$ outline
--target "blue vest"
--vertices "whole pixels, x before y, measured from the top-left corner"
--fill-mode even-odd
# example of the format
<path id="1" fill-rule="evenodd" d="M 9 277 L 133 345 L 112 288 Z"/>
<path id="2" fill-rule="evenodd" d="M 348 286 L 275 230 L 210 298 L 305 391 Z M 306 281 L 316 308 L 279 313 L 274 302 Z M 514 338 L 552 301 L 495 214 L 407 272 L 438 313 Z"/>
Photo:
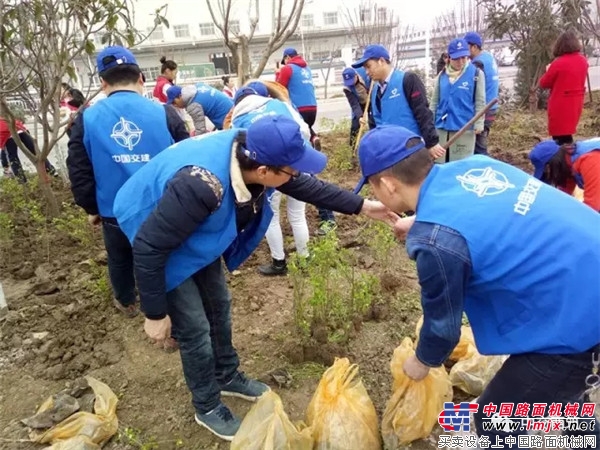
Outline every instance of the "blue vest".
<path id="1" fill-rule="evenodd" d="M 168 148 L 144 167 L 127 182 L 119 192 L 115 201 L 115 213 L 121 228 L 132 244 L 139 229 L 156 207 L 162 196 L 167 184 L 180 169 L 186 166 L 196 166 L 206 168 L 220 180 L 223 188 L 223 195 L 220 207 L 206 219 L 181 246 L 170 254 L 165 268 L 167 292 L 174 289 L 199 270 L 223 256 L 227 267 L 231 271 L 235 270 L 251 255 L 265 235 L 273 214 L 268 202 L 268 198 L 272 190 L 265 191 L 262 214 L 238 234 L 236 223 L 236 199 L 230 180 L 231 148 L 239 130 L 227 130 L 184 140 Z"/>
<path id="2" fill-rule="evenodd" d="M 403 84 L 405 73 L 399 70 L 395 69 L 385 90 L 381 99 L 381 110 L 377 106 L 377 97 L 378 85 L 373 87 L 371 95 L 371 101 L 373 116 L 376 126 L 385 125 L 397 125 L 408 129 L 414 133 L 421 135 L 421 131 L 408 102 L 405 96 Z"/>
<path id="3" fill-rule="evenodd" d="M 311 68 L 307 67 L 302 68 L 294 64 L 288 64 L 291 67 L 292 73 L 287 86 L 291 101 L 296 108 L 311 106 L 316 106 L 317 102 Z"/>
<path id="4" fill-rule="evenodd" d="M 96 197 L 100 216 L 113 218 L 113 204 L 117 192 L 126 181 L 152 158 L 174 142 L 167 125 L 166 113 L 164 107 L 134 92 L 126 91 L 118 91 L 82 111 L 84 127 L 84 145 L 93 167 L 96 186 Z"/>
<path id="5" fill-rule="evenodd" d="M 571 157 L 572 164 L 581 156 L 592 151 L 600 151 L 600 138 L 593 138 L 591 139 L 577 142 L 575 146 L 575 150 Z M 577 184 L 580 189 L 584 189 L 584 180 L 580 173 L 573 171 L 573 175 Z"/>
<path id="6" fill-rule="evenodd" d="M 459 161 L 434 166 L 421 188 L 416 214 L 418 221 L 443 225 L 459 232 L 466 240 L 472 260 L 472 274 L 465 287 L 464 307 L 473 330 L 478 350 L 483 354 L 516 354 L 530 352 L 553 354 L 583 352 L 600 342 L 600 215 L 574 198 L 528 175 L 515 167 L 485 156 L 476 155 Z"/>
<path id="7" fill-rule="evenodd" d="M 450 83 L 449 77 L 445 70 L 440 74 L 439 81 L 439 99 L 436 112 L 435 123 L 436 128 L 451 131 L 459 131 L 475 114 L 475 78 L 477 74 L 477 68 L 473 64 L 469 64 L 462 74 L 454 83 Z"/>
<path id="8" fill-rule="evenodd" d="M 488 103 L 499 96 L 499 84 L 500 86 L 499 77 L 498 66 L 494 57 L 488 51 L 482 51 L 477 57 L 472 60 L 475 61 L 479 61 L 484 65 L 484 70 L 486 89 L 486 103 Z M 498 108 L 498 102 L 490 110 L 490 112 L 495 112 Z"/>
<path id="9" fill-rule="evenodd" d="M 204 83 L 196 83 L 197 93 L 193 101 L 202 105 L 205 114 L 219 131 L 223 128 L 223 123 L 225 118 L 233 106 L 233 100 L 225 94 L 218 90 Z"/>
<path id="10" fill-rule="evenodd" d="M 235 116 L 232 121 L 233 126 L 237 128 L 248 128 L 256 121 L 264 117 L 269 116 L 282 115 L 294 119 L 288 108 L 282 101 L 275 99 L 269 99 L 263 106 L 244 114 Z"/>

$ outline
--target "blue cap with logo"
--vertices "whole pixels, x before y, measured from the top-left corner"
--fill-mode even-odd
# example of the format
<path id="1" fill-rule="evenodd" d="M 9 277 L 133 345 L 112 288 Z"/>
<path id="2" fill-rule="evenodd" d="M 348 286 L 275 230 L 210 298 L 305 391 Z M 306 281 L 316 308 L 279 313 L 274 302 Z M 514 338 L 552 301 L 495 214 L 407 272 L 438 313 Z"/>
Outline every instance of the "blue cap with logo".
<path id="1" fill-rule="evenodd" d="M 470 56 L 470 52 L 469 47 L 467 43 L 464 39 L 459 38 L 455 38 L 449 43 L 448 50 L 449 57 L 452 59 L 457 59 Z"/>
<path id="2" fill-rule="evenodd" d="M 166 95 L 167 97 L 167 104 L 172 104 L 176 98 L 180 97 L 182 94 L 182 88 L 181 86 L 173 85 L 167 89 Z"/>
<path id="3" fill-rule="evenodd" d="M 365 134 L 359 143 L 358 153 L 362 176 L 354 191 L 357 195 L 363 187 L 368 181 L 369 177 L 381 172 L 393 166 L 426 146 L 422 137 L 403 127 L 392 125 L 383 125 L 372 130 Z M 406 149 L 407 144 L 411 139 L 420 139 L 419 143 Z"/>
<path id="4" fill-rule="evenodd" d="M 546 165 L 550 160 L 558 151 L 560 147 L 554 140 L 544 140 L 536 145 L 529 154 L 530 159 L 535 168 L 534 177 L 538 179 L 541 179 L 544 173 Z"/>
<path id="5" fill-rule="evenodd" d="M 296 49 L 289 47 L 291 48 L 286 48 L 283 53 L 283 57 L 281 61 L 281 64 L 285 64 L 285 62 L 284 60 L 286 56 L 291 57 L 299 56 L 296 50 Z"/>
<path id="6" fill-rule="evenodd" d="M 109 46 L 99 52 L 96 59 L 97 63 L 98 71 L 100 73 L 119 65 L 138 65 L 133 53 L 129 50 L 121 46 Z"/>
<path id="7" fill-rule="evenodd" d="M 236 92 L 233 98 L 234 105 L 235 104 L 237 104 L 241 99 L 243 97 L 250 95 L 257 95 L 259 94 L 255 90 L 250 87 L 246 86 L 245 86 L 236 91 Z"/>
<path id="8" fill-rule="evenodd" d="M 379 44 L 374 44 L 372 45 L 368 45 L 365 49 L 362 58 L 352 64 L 352 68 L 358 68 L 363 66 L 367 60 L 372 59 L 376 59 L 383 58 L 389 61 L 390 57 L 389 53 L 385 47 Z"/>
<path id="9" fill-rule="evenodd" d="M 464 37 L 464 39 L 468 44 L 472 45 L 476 45 L 481 48 L 482 46 L 482 39 L 480 35 L 478 33 L 474 32 L 467 32 Z"/>
<path id="10" fill-rule="evenodd" d="M 317 174 L 324 170 L 327 163 L 327 156 L 316 150 L 303 138 L 300 127 L 296 121 L 283 115 L 269 115 L 261 118 L 252 124 L 247 130 L 245 155 L 261 164 L 272 166 L 288 166 L 302 173 Z"/>
<path id="11" fill-rule="evenodd" d="M 350 87 L 355 85 L 355 81 L 357 73 L 354 68 L 350 67 L 343 69 L 342 75 L 343 81 L 345 86 Z"/>
<path id="12" fill-rule="evenodd" d="M 246 87 L 253 89 L 256 93 L 257 94 L 264 97 L 268 97 L 269 95 L 267 87 L 265 84 L 259 81 L 254 81 L 246 84 Z"/>

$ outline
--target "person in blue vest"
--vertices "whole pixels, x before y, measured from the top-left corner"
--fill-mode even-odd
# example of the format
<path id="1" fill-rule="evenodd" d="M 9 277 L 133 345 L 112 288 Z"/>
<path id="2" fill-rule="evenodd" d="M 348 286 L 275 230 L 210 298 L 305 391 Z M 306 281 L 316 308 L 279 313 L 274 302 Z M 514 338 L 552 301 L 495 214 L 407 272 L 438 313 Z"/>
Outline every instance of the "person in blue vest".
<path id="1" fill-rule="evenodd" d="M 490 52 L 483 50 L 483 41 L 480 35 L 475 32 L 467 32 L 464 37 L 469 46 L 471 60 L 480 62 L 483 66 L 483 70 L 485 75 L 486 99 L 486 104 L 499 97 L 499 88 L 500 84 L 498 66 L 495 58 Z M 498 112 L 499 104 L 497 103 L 485 114 L 484 127 L 484 131 L 476 135 L 475 154 L 482 154 L 487 155 L 488 138 L 490 130 L 494 122 Z"/>
<path id="2" fill-rule="evenodd" d="M 436 78 L 431 101 L 431 109 L 434 114 L 436 128 L 441 144 L 445 144 L 465 125 L 478 113 L 485 108 L 485 74 L 468 60 L 469 52 L 468 44 L 462 39 L 452 39 L 448 47 L 449 63 Z M 464 132 L 446 153 L 445 158 L 437 159 L 440 163 L 462 159 L 474 154 L 476 135 L 483 132 L 485 118 L 481 117 L 474 125 L 472 129 Z"/>
<path id="3" fill-rule="evenodd" d="M 479 409 L 475 416 L 477 434 L 502 442 L 509 434 L 482 427 L 484 422 L 492 419 L 483 412 L 483 405 L 518 404 L 563 404 L 585 402 L 586 378 L 594 368 L 593 359 L 600 356 L 600 279 L 598 267 L 600 256 L 600 215 L 581 203 L 508 164 L 480 155 L 441 165 L 433 163 L 421 137 L 402 127 L 390 126 L 375 129 L 365 135 L 358 150 L 363 176 L 355 191 L 368 183 L 377 199 L 394 211 L 416 210 L 416 215 L 398 221 L 395 228 L 397 237 L 405 238 L 408 256 L 416 261 L 424 319 L 415 354 L 406 361 L 403 368 L 406 375 L 416 381 L 424 380 L 431 368 L 442 366 L 459 341 L 464 310 L 472 328 L 477 349 L 482 355 L 511 355 L 478 398 Z M 598 422 L 594 428 L 568 434 L 600 436 Z M 595 422 L 593 415 L 579 421 Z M 519 430 L 509 433 L 514 436 L 528 432 Z"/>
<path id="4" fill-rule="evenodd" d="M 310 137 L 310 132 L 308 126 L 292 105 L 277 99 L 269 98 L 268 88 L 262 82 L 251 82 L 236 92 L 234 99 L 234 107 L 232 115 L 232 127 L 246 129 L 253 123 L 265 117 L 278 115 L 292 118 L 299 125 L 303 138 L 308 141 Z M 259 266 L 258 270 L 262 275 L 269 276 L 287 275 L 287 266 L 284 248 L 284 242 L 279 213 L 282 196 L 281 192 L 275 191 L 270 197 L 270 205 L 273 212 L 273 217 L 265 234 L 272 258 L 271 264 Z M 287 215 L 295 242 L 297 255 L 305 258 L 309 256 L 308 248 L 309 232 L 305 211 L 306 207 L 305 203 L 288 196 L 286 201 L 287 207 Z"/>
<path id="5" fill-rule="evenodd" d="M 316 150 L 322 151 L 320 138 L 313 128 L 315 124 L 317 115 L 317 101 L 312 72 L 306 61 L 297 52 L 294 48 L 286 48 L 283 53 L 283 57 L 280 63 L 284 66 L 277 72 L 276 79 L 277 82 L 287 88 L 292 104 L 298 111 L 308 126 L 311 134 L 310 143 Z M 320 221 L 318 234 L 323 235 L 336 229 L 336 221 L 333 212 L 325 209 L 319 209 L 318 213 Z"/>
<path id="6" fill-rule="evenodd" d="M 355 69 L 364 67 L 369 78 L 378 84 L 372 89 L 370 102 L 374 121 L 376 126 L 390 124 L 402 126 L 424 137 L 426 144 L 436 159 L 445 155 L 445 149 L 439 145 L 439 138 L 434 125 L 433 115 L 429 107 L 425 86 L 417 74 L 396 69 L 392 66 L 389 52 L 382 45 L 374 44 L 366 46 L 362 58 L 351 65 Z"/>
<path id="7" fill-rule="evenodd" d="M 253 401 L 269 389 L 266 385 L 245 376 L 239 369 L 239 358 L 232 344 L 231 301 L 222 267 L 222 259 L 229 271 L 235 270 L 252 254 L 263 238 L 273 216 L 268 200 L 274 189 L 302 201 L 309 202 L 347 214 L 363 214 L 393 224 L 399 218 L 380 203 L 371 201 L 308 175 L 322 172 L 328 158 L 307 144 L 295 120 L 281 115 L 268 115 L 256 121 L 247 129 L 231 129 L 188 139 L 165 150 L 139 171 L 120 189 L 115 202 L 115 210 L 119 223 L 133 245 L 137 280 L 143 312 L 146 316 L 144 329 L 151 339 L 160 342 L 169 337 L 171 330 L 179 345 L 185 379 L 192 394 L 196 422 L 221 438 L 231 441 L 241 423 L 221 401 L 221 395 L 234 396 Z"/>
<path id="8" fill-rule="evenodd" d="M 535 168 L 534 176 L 568 194 L 573 195 L 576 186 L 583 190 L 583 202 L 594 210 L 600 212 L 600 138 L 594 138 L 569 144 L 558 145 L 555 140 L 546 140 L 537 144 L 530 153 L 529 157 Z"/>
<path id="9" fill-rule="evenodd" d="M 121 230 L 115 218 L 113 204 L 117 192 L 127 179 L 165 148 L 173 143 L 190 137 L 183 122 L 175 110 L 156 103 L 143 96 L 143 76 L 133 54 L 126 48 L 118 46 L 104 48 L 97 56 L 97 65 L 103 91 L 108 97 L 84 109 L 77 116 L 72 126 L 68 146 L 67 167 L 75 202 L 86 211 L 90 223 L 95 226 L 101 225 L 108 258 L 109 277 L 115 298 L 113 303 L 117 309 L 129 317 L 135 317 L 139 312 L 136 297 L 132 249 L 128 240 Z"/>
<path id="10" fill-rule="evenodd" d="M 167 104 L 173 104 L 175 107 L 187 110 L 193 118 L 199 115 L 194 113 L 194 107 L 201 106 L 203 114 L 212 122 L 217 130 L 222 130 L 225 118 L 233 106 L 233 100 L 222 92 L 204 83 L 198 83 L 193 86 L 171 86 L 167 91 Z M 197 125 L 202 128 L 200 124 Z"/>
<path id="11" fill-rule="evenodd" d="M 288 89 L 292 103 L 298 110 L 309 127 L 311 133 L 311 137 L 310 141 L 314 148 L 320 151 L 321 147 L 320 139 L 313 128 L 316 121 L 317 113 L 317 102 L 312 72 L 310 68 L 302 56 L 298 54 L 294 48 L 286 48 L 283 53 L 283 57 L 280 63 L 283 65 L 277 74 L 276 81 Z"/>
<path id="12" fill-rule="evenodd" d="M 355 69 L 351 67 L 347 67 L 342 73 L 343 83 L 344 83 L 343 90 L 351 109 L 351 121 L 350 138 L 349 143 L 351 147 L 354 147 L 356 138 L 360 129 L 361 121 L 359 120 L 363 117 L 367 102 L 369 91 L 370 80 L 366 75 L 364 68 Z M 362 75 L 358 73 L 360 69 Z M 366 80 L 362 77 L 365 76 Z"/>

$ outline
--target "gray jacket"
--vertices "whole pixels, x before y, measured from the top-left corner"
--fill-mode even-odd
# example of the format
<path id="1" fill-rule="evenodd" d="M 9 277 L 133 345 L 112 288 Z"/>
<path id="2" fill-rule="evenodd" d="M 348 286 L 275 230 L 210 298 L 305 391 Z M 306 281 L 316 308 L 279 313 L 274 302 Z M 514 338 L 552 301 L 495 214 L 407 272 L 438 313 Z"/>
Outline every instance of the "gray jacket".
<path id="1" fill-rule="evenodd" d="M 197 135 L 205 134 L 207 131 L 204 111 L 202 105 L 193 101 L 197 93 L 197 90 L 195 86 L 184 86 L 182 89 L 182 98 L 184 102 L 187 113 L 189 114 L 193 121 L 195 130 Z"/>

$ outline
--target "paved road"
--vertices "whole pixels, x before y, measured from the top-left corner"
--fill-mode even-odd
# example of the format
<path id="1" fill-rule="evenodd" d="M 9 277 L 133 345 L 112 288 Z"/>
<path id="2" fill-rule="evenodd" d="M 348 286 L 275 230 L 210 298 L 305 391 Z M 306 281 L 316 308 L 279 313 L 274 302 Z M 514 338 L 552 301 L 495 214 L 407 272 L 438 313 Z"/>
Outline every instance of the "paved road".
<path id="1" fill-rule="evenodd" d="M 344 96 L 340 97 L 319 100 L 319 105 L 316 130 L 325 131 L 330 123 L 336 123 L 342 120 L 350 117 L 350 109 L 346 99 Z M 50 156 L 51 162 L 65 174 L 66 169 L 65 162 L 67 151 L 66 139 L 63 139 L 52 152 Z M 499 67 L 501 84 L 506 88 L 512 90 L 514 83 L 514 79 L 517 71 L 516 67 Z M 590 59 L 590 79 L 593 90 L 600 90 L 600 66 L 597 59 Z M 22 155 L 22 160 L 29 171 L 33 171 L 33 167 L 29 163 L 26 157 Z M 330 88 L 330 95 L 340 94 L 342 87 L 338 87 Z"/>

